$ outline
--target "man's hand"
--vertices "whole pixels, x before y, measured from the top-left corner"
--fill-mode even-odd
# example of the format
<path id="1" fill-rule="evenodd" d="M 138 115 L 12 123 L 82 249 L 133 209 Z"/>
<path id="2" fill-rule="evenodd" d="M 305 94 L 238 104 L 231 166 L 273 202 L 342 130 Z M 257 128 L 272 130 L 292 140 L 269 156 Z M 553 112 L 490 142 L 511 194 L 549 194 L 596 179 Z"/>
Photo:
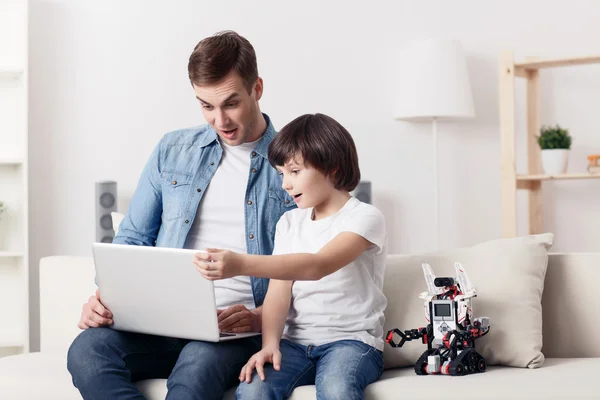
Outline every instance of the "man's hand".
<path id="1" fill-rule="evenodd" d="M 272 363 L 275 370 L 279 371 L 280 369 L 282 356 L 278 347 L 273 347 L 269 346 L 264 348 L 259 352 L 253 355 L 249 360 L 242 368 L 239 377 L 240 382 L 246 381 L 247 383 L 251 382 L 252 373 L 255 367 L 262 382 L 265 380 L 264 369 L 264 364 L 268 362 Z"/>
<path id="2" fill-rule="evenodd" d="M 217 310 L 217 313 L 219 325 L 219 330 L 223 332 L 243 333 L 246 332 L 260 332 L 262 320 L 262 308 L 258 308 L 253 310 L 248 310 L 244 305 L 238 304 L 223 310 Z"/>
<path id="3" fill-rule="evenodd" d="M 231 251 L 218 249 L 208 248 L 206 253 L 196 253 L 194 260 L 197 269 L 207 280 L 215 280 L 229 278 L 236 276 L 241 275 L 241 271 L 243 259 L 243 255 Z"/>
<path id="4" fill-rule="evenodd" d="M 78 326 L 81 329 L 85 330 L 91 327 L 95 328 L 102 326 L 112 325 L 113 321 L 113 314 L 101 303 L 99 290 L 96 290 L 96 294 L 88 299 L 88 302 L 83 305 L 81 317 Z"/>

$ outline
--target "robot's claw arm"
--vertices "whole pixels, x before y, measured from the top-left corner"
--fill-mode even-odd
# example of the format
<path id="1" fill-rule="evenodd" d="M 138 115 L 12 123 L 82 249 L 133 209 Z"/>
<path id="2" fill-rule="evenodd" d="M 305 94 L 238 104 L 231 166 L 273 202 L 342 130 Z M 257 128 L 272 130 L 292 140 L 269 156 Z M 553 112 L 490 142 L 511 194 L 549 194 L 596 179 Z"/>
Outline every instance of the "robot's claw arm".
<path id="1" fill-rule="evenodd" d="M 489 317 L 481 317 L 474 319 L 473 326 L 469 330 L 473 338 L 476 339 L 486 335 L 490 329 Z"/>
<path id="2" fill-rule="evenodd" d="M 468 326 L 466 330 L 463 331 L 453 330 L 449 332 L 444 336 L 443 341 L 444 347 L 451 350 L 456 351 L 458 343 L 463 343 L 464 345 L 473 347 L 475 340 L 484 336 L 490 331 L 489 318 L 484 317 L 475 319 L 474 324 Z"/>
<path id="3" fill-rule="evenodd" d="M 423 343 L 426 344 L 430 342 L 433 338 L 432 329 L 432 325 L 428 323 L 428 326 L 417 329 L 406 330 L 403 332 L 398 329 L 394 329 L 387 332 L 386 338 L 386 342 L 393 347 L 402 347 L 405 342 L 415 340 L 421 338 Z M 397 334 L 401 339 L 399 343 L 393 342 L 394 334 Z"/>

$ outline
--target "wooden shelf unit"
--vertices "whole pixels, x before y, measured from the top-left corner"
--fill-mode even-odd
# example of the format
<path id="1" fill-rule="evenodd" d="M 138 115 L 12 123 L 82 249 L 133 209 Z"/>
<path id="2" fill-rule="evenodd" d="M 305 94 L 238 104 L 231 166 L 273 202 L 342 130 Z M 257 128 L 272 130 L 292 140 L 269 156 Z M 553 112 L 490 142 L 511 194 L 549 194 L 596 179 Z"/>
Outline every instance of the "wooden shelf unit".
<path id="1" fill-rule="evenodd" d="M 500 121 L 501 147 L 502 231 L 504 237 L 514 237 L 518 235 L 517 226 L 517 189 L 523 189 L 528 191 L 528 230 L 530 234 L 543 233 L 542 196 L 541 189 L 543 181 L 582 179 L 600 179 L 600 174 L 591 174 L 586 172 L 555 175 L 547 175 L 542 172 L 541 161 L 541 151 L 537 142 L 537 138 L 541 126 L 540 119 L 540 86 L 539 77 L 540 69 L 595 64 L 600 64 L 600 55 L 551 59 L 541 59 L 530 57 L 523 62 L 515 62 L 512 51 L 504 51 L 500 58 L 499 79 Z M 515 99 L 515 82 L 516 78 L 526 79 L 527 135 L 527 174 L 517 174 L 516 169 Z"/>

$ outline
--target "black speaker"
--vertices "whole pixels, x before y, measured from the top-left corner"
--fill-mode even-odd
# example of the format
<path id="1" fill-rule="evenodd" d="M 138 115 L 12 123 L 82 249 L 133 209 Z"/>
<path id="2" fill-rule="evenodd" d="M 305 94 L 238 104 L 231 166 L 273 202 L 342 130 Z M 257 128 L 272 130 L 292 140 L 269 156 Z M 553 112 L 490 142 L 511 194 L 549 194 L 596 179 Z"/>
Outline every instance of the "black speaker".
<path id="1" fill-rule="evenodd" d="M 96 242 L 111 243 L 114 237 L 114 233 L 111 212 L 117 212 L 117 182 L 113 181 L 96 182 L 95 188 L 96 206 Z"/>
<path id="2" fill-rule="evenodd" d="M 356 188 L 352 193 L 353 196 L 362 202 L 370 204 L 372 203 L 372 193 L 371 189 L 372 185 L 370 181 L 360 181 Z"/>

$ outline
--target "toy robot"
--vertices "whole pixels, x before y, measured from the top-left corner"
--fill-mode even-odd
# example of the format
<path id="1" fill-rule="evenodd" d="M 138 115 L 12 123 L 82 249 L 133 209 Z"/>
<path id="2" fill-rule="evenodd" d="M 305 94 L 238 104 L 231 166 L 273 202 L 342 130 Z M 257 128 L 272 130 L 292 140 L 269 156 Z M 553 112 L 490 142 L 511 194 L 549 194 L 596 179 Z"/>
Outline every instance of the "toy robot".
<path id="1" fill-rule="evenodd" d="M 417 361 L 414 368 L 417 375 L 434 374 L 442 374 L 456 376 L 486 371 L 486 361 L 474 348 L 475 340 L 487 334 L 490 328 L 488 317 L 472 319 L 471 299 L 476 296 L 476 291 L 461 264 L 457 262 L 455 266 L 457 278 L 446 277 L 436 278 L 430 266 L 426 263 L 422 264 L 428 291 L 421 293 L 419 297 L 424 299 L 425 317 L 428 323 L 427 327 L 402 331 L 395 329 L 391 330 L 387 333 L 386 342 L 393 347 L 402 347 L 406 341 L 422 338 L 422 343 L 426 343 L 428 348 Z M 402 339 L 396 344 L 393 340 L 395 333 Z"/>

